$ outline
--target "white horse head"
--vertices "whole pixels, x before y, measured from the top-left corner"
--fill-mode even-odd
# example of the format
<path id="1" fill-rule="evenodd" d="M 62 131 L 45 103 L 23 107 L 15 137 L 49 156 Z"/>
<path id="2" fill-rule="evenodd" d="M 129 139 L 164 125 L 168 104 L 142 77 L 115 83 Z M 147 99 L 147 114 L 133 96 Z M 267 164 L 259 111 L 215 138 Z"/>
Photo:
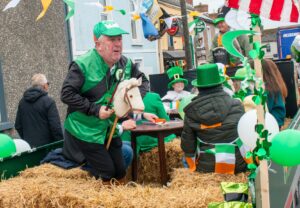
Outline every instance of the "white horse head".
<path id="1" fill-rule="evenodd" d="M 113 108 L 117 117 L 121 118 L 125 116 L 130 112 L 136 112 L 134 113 L 142 112 L 144 109 L 144 105 L 140 92 L 138 88 L 141 84 L 141 79 L 137 80 L 136 78 L 130 78 L 132 79 L 122 81 L 118 86 L 113 99 Z"/>

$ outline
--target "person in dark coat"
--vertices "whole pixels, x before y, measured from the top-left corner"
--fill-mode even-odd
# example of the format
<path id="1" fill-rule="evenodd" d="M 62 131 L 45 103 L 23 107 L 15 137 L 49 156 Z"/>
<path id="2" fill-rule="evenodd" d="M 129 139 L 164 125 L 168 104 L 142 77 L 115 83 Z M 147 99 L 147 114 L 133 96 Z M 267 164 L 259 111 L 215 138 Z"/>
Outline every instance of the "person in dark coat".
<path id="1" fill-rule="evenodd" d="M 222 85 L 226 78 L 219 76 L 218 68 L 216 64 L 207 64 L 197 67 L 197 79 L 192 81 L 192 85 L 198 88 L 199 92 L 198 96 L 192 99 L 192 102 L 184 108 L 185 115 L 184 120 L 184 126 L 181 138 L 181 147 L 184 152 L 191 170 L 192 169 L 201 172 L 210 172 L 234 174 L 246 170 L 246 164 L 239 150 L 240 144 L 238 140 L 237 125 L 240 118 L 244 113 L 243 107 L 240 101 L 232 98 L 223 90 Z M 195 158 L 194 163 L 190 164 L 191 158 Z"/>
<path id="2" fill-rule="evenodd" d="M 19 103 L 15 123 L 15 128 L 22 139 L 28 142 L 32 148 L 37 147 L 48 144 L 55 141 L 62 140 L 63 136 L 59 114 L 55 102 L 52 98 L 48 96 L 48 92 L 49 84 L 44 74 L 35 74 L 32 78 L 31 87 L 25 91 L 23 96 Z"/>

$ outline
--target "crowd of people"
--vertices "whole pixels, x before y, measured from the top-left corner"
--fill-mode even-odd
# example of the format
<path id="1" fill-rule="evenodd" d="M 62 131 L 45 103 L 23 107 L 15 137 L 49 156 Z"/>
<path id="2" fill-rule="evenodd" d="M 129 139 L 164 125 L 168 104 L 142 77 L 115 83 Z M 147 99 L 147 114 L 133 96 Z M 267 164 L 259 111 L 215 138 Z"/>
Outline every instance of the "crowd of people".
<path id="1" fill-rule="evenodd" d="M 64 158 L 80 165 L 85 164 L 91 175 L 106 182 L 114 178 L 122 182 L 126 174 L 126 170 L 131 162 L 133 153 L 130 144 L 130 130 L 134 129 L 140 120 L 131 118 L 138 117 L 134 115 L 119 119 L 116 132 L 107 150 L 106 146 L 108 136 L 114 117 L 114 111 L 108 103 L 118 82 L 125 79 L 136 78 L 142 78 L 142 83 L 139 88 L 145 108 L 140 117 L 151 122 L 158 118 L 170 120 L 167 112 L 178 108 L 179 101 L 191 93 L 185 89 L 189 81 L 184 78 L 183 70 L 180 66 L 170 67 L 167 71 L 169 81 L 168 86 L 169 90 L 165 96 L 161 97 L 149 89 L 149 82 L 144 73 L 128 58 L 122 55 L 122 35 L 127 34 L 116 22 L 108 20 L 96 24 L 93 31 L 95 47 L 73 61 L 70 65 L 61 90 L 61 101 L 68 106 L 65 122 L 62 129 L 57 108 L 53 99 L 48 96 L 49 82 L 44 74 L 35 74 L 32 78 L 31 87 L 25 93 L 19 104 L 16 118 L 15 127 L 21 138 L 25 140 L 33 147 L 41 146 L 59 140 L 64 140 L 62 152 Z M 219 16 L 214 22 L 220 31 L 213 40 L 210 55 L 208 59 L 209 64 L 200 65 L 196 69 L 196 79 L 191 82 L 198 93 L 185 108 L 184 126 L 181 137 L 181 147 L 187 161 L 193 160 L 196 165 L 196 170 L 200 172 L 236 173 L 246 170 L 247 164 L 235 143 L 238 137 L 237 129 L 238 121 L 245 112 L 244 103 L 232 96 L 240 90 L 241 83 L 247 78 L 245 70 L 241 67 L 232 78 L 233 84 L 229 88 L 233 93 L 227 93 L 223 86 L 230 80 L 219 68 L 216 63 L 220 57 L 214 56 L 214 50 L 222 48 L 221 36 L 230 29 L 224 20 L 224 16 Z M 267 100 L 268 111 L 275 117 L 280 127 L 284 125 L 285 113 L 285 99 L 287 95 L 287 89 L 276 65 L 272 60 L 262 59 L 263 78 L 265 83 L 265 88 L 268 93 Z M 139 152 L 148 151 L 157 146 L 157 139 L 149 136 L 139 136 L 137 146 Z M 246 37 L 241 37 L 234 44 L 247 57 L 250 45 Z M 224 65 L 235 66 L 240 64 L 238 60 L 227 53 Z M 220 158 L 212 150 L 229 150 L 235 154 Z M 165 142 L 169 142 L 176 138 L 174 134 L 165 138 Z M 254 68 L 252 60 L 249 65 Z M 117 72 L 121 70 L 121 75 Z"/>

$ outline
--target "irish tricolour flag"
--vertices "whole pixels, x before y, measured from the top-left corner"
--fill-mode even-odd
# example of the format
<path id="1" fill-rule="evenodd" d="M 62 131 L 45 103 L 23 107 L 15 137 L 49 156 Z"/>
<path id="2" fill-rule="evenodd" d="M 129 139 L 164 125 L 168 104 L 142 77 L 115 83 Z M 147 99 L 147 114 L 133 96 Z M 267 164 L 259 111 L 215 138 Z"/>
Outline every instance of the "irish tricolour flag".
<path id="1" fill-rule="evenodd" d="M 233 144 L 216 144 L 215 147 L 215 171 L 216 173 L 229 174 L 234 174 L 235 166 L 235 160 L 236 162 L 235 155 L 235 145 Z"/>

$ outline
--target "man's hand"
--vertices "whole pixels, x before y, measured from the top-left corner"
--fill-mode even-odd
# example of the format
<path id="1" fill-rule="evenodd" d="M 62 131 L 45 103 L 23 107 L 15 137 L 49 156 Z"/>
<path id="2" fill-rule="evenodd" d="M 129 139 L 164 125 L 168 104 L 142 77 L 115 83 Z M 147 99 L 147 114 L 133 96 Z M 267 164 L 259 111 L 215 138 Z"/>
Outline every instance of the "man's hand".
<path id="1" fill-rule="evenodd" d="M 134 120 L 130 119 L 129 120 L 123 121 L 122 124 L 123 130 L 130 130 L 136 128 L 136 122 Z"/>
<path id="2" fill-rule="evenodd" d="M 154 114 L 150 113 L 148 113 L 144 112 L 143 115 L 144 118 L 149 121 L 154 123 L 155 122 L 155 118 L 156 119 L 159 117 Z"/>
<path id="3" fill-rule="evenodd" d="M 114 111 L 115 110 L 111 109 L 106 110 L 106 106 L 101 106 L 99 112 L 99 118 L 102 119 L 106 119 L 110 117 L 114 112 Z"/>

